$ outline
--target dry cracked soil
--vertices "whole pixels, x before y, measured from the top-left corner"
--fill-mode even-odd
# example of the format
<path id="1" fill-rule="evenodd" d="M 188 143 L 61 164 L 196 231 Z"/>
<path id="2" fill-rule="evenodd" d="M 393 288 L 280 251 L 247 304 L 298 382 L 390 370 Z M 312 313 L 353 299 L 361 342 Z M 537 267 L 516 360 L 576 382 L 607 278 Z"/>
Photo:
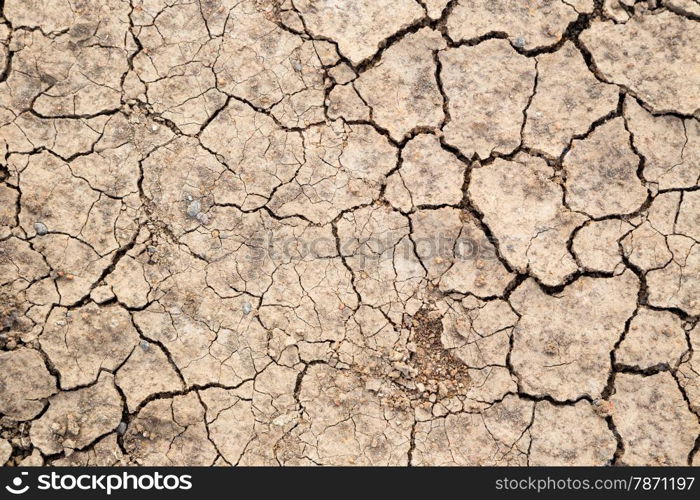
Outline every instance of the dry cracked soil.
<path id="1" fill-rule="evenodd" d="M 695 465 L 700 438 L 700 1 L 683 0 L 0 0 L 0 463 L 7 465 Z"/>

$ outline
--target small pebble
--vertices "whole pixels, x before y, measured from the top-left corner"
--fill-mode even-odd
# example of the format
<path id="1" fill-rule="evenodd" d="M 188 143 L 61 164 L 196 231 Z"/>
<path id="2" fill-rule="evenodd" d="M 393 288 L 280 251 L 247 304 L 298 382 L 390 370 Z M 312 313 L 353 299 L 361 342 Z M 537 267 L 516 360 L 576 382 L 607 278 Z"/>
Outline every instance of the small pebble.
<path id="1" fill-rule="evenodd" d="M 150 348 L 150 344 L 148 341 L 144 340 L 143 339 L 140 343 L 140 347 L 145 351 L 148 351 Z"/>
<path id="2" fill-rule="evenodd" d="M 525 46 L 526 42 L 526 40 L 522 37 L 518 37 L 514 40 L 513 45 L 519 48 L 523 48 Z"/>
<path id="3" fill-rule="evenodd" d="M 243 304 L 242 308 L 244 315 L 248 315 L 252 310 L 252 306 L 251 304 L 246 302 L 246 303 Z"/>
<path id="4" fill-rule="evenodd" d="M 208 224 L 210 220 L 209 216 L 206 214 L 201 212 L 196 214 L 196 219 L 203 224 Z"/>
<path id="5" fill-rule="evenodd" d="M 122 435 L 124 434 L 127 428 L 127 426 L 126 422 L 122 422 L 124 421 L 120 422 L 116 430 L 117 434 Z"/>
<path id="6" fill-rule="evenodd" d="M 200 212 L 201 208 L 201 204 L 200 204 L 199 200 L 194 200 L 189 203 L 189 204 L 186 212 L 188 216 L 193 217 L 197 217 Z"/>
<path id="7" fill-rule="evenodd" d="M 42 236 L 47 234 L 48 233 L 48 229 L 46 225 L 44 223 L 40 222 L 36 222 L 35 224 L 34 222 L 34 228 L 37 234 L 38 235 Z"/>

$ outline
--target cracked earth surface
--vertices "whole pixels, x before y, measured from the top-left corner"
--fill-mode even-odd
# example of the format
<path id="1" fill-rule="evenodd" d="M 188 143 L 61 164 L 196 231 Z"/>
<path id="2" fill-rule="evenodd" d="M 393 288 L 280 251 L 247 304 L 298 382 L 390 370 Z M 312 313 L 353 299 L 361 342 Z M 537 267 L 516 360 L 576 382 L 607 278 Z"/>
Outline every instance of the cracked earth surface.
<path id="1" fill-rule="evenodd" d="M 313 465 L 695 465 L 700 459 L 700 73 L 700 3 L 696 0 L 151 0 L 0 0 L 0 463 L 7 465 Z"/>

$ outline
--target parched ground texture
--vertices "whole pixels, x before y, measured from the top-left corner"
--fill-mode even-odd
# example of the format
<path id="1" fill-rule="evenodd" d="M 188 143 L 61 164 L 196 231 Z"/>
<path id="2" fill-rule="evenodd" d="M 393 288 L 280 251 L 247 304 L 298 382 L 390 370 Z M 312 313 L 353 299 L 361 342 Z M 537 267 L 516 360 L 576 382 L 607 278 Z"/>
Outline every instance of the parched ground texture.
<path id="1" fill-rule="evenodd" d="M 385 465 L 697 465 L 700 422 L 700 2 L 692 0 L 3 0 L 0 7 L 0 461 L 4 465 L 222 465 L 288 464 Z"/>

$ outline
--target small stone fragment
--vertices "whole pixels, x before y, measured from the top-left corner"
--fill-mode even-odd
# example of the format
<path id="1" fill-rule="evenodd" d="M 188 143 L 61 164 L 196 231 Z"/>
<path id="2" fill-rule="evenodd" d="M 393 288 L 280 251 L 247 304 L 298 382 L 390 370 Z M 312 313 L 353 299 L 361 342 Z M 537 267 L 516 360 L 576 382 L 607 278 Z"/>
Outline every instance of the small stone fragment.
<path id="1" fill-rule="evenodd" d="M 195 199 L 188 204 L 187 209 L 186 211 L 188 216 L 195 218 L 200 214 L 201 207 L 201 203 L 200 201 Z"/>
<path id="2" fill-rule="evenodd" d="M 201 212 L 196 215 L 196 219 L 203 224 L 206 225 L 210 222 L 210 216 L 206 214 Z"/>
<path id="3" fill-rule="evenodd" d="M 48 233 L 48 229 L 46 225 L 44 223 L 40 222 L 35 222 L 33 227 L 37 234 L 37 235 L 42 236 Z"/>

